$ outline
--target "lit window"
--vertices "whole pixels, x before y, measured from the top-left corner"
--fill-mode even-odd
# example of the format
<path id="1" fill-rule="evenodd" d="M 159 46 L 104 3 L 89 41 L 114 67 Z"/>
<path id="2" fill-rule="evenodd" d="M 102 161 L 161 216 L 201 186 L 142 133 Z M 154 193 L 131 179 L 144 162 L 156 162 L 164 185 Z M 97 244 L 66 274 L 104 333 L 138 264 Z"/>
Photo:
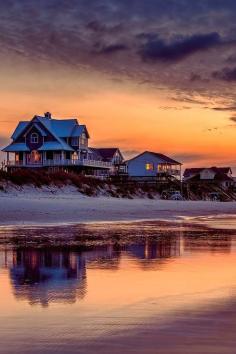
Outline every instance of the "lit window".
<path id="1" fill-rule="evenodd" d="M 145 167 L 147 171 L 153 171 L 154 169 L 154 164 L 152 163 L 146 163 Z"/>
<path id="2" fill-rule="evenodd" d="M 31 136 L 31 143 L 38 143 L 38 134 L 36 133 L 32 133 Z"/>

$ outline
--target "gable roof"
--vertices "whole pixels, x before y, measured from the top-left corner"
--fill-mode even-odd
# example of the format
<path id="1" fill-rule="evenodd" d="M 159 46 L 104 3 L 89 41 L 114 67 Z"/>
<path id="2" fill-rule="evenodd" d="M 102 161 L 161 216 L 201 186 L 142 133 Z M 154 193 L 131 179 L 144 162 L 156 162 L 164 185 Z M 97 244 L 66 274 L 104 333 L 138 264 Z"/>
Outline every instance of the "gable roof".
<path id="1" fill-rule="evenodd" d="M 122 158 L 123 158 L 123 157 L 119 149 L 120 148 L 92 148 L 92 150 L 102 157 L 104 159 L 113 159 L 115 154 L 116 154 L 117 150 L 118 151 Z"/>
<path id="2" fill-rule="evenodd" d="M 73 129 L 71 136 L 72 137 L 79 137 L 83 134 L 81 133 L 85 133 L 89 139 L 89 137 L 90 137 L 86 127 L 85 125 L 76 125 Z"/>
<path id="3" fill-rule="evenodd" d="M 25 131 L 24 135 L 28 134 L 28 133 L 33 127 L 37 127 L 35 128 L 40 132 L 42 136 L 46 136 L 47 134 L 45 129 L 42 129 L 38 123 L 34 122 L 29 128 L 28 131 L 26 128 L 26 130 L 24 129 Z"/>
<path id="4" fill-rule="evenodd" d="M 27 121 L 22 121 L 20 122 L 19 122 L 16 128 L 11 137 L 13 140 L 17 139 L 17 138 L 24 130 L 29 124 L 31 122 Z"/>
<path id="5" fill-rule="evenodd" d="M 65 119 L 59 120 L 61 119 L 48 118 L 39 116 L 35 116 L 34 119 L 35 121 L 39 121 L 47 130 L 55 136 L 60 137 L 70 137 L 74 128 L 78 125 L 78 123 L 77 119 Z"/>
<path id="6" fill-rule="evenodd" d="M 183 176 L 186 178 L 186 177 L 190 177 L 190 176 L 198 174 L 204 170 L 211 170 L 215 172 L 216 173 L 221 173 L 225 174 L 232 173 L 232 171 L 230 167 L 205 167 L 201 168 L 187 168 L 184 172 Z"/>
<path id="7" fill-rule="evenodd" d="M 162 163 L 164 163 L 176 165 L 181 165 L 183 164 L 163 154 L 149 151 L 146 151 L 126 161 L 128 162 L 128 163 L 133 160 L 134 160 L 139 157 L 145 154 L 150 154 L 159 159 L 163 161 Z"/>
<path id="8" fill-rule="evenodd" d="M 77 119 L 62 120 L 50 119 L 44 117 L 38 116 L 37 116 L 33 118 L 37 121 L 39 121 L 58 141 L 61 145 L 61 149 L 65 150 L 66 151 L 74 151 L 65 141 L 65 140 L 61 138 L 65 137 L 69 137 L 75 125 L 75 124 L 79 124 L 78 123 Z M 47 149 L 50 150 L 49 145 L 47 145 Z M 64 135 L 69 133 L 70 131 L 69 135 Z"/>
<path id="9" fill-rule="evenodd" d="M 51 118 L 51 115 L 46 115 L 46 113 L 44 117 L 36 115 L 29 121 L 21 121 L 17 126 L 11 137 L 13 140 L 12 144 L 8 145 L 3 151 L 7 148 L 9 152 L 10 145 L 14 144 L 16 139 L 22 134 L 27 131 L 27 127 L 31 124 L 37 128 L 42 135 L 42 136 L 46 136 L 48 131 L 57 141 L 57 144 L 52 144 L 44 143 L 40 150 L 47 150 L 52 149 L 52 146 L 55 146 L 55 149 L 61 149 L 67 151 L 75 151 L 72 147 L 67 144 L 64 138 L 75 137 L 79 137 L 84 131 L 86 135 L 89 139 L 89 135 L 85 125 L 79 125 L 78 121 L 74 118 L 70 119 L 57 119 Z M 16 149 L 16 145 L 12 146 L 12 148 Z"/>
<path id="10" fill-rule="evenodd" d="M 79 125 L 79 124 L 76 118 L 68 119 L 59 119 L 49 118 L 36 115 L 32 120 L 28 121 L 23 121 L 19 122 L 16 128 L 11 137 L 14 141 L 23 132 L 32 121 L 36 127 L 40 130 L 42 130 L 40 127 L 36 122 L 40 122 L 50 133 L 56 137 L 63 138 L 75 136 L 80 136 L 83 132 L 87 132 L 86 133 L 89 138 L 89 135 L 87 129 L 85 125 Z"/>

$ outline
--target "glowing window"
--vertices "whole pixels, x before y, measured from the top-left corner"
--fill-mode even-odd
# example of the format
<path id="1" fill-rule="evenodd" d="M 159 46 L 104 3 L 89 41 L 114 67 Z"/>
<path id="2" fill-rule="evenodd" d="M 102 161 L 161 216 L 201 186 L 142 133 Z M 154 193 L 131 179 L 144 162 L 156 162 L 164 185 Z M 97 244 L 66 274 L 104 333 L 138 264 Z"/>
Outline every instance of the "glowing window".
<path id="1" fill-rule="evenodd" d="M 38 143 L 38 134 L 36 133 L 32 133 L 31 136 L 31 143 Z"/>
<path id="2" fill-rule="evenodd" d="M 147 171 L 153 171 L 154 169 L 154 164 L 152 163 L 146 163 L 145 167 Z"/>

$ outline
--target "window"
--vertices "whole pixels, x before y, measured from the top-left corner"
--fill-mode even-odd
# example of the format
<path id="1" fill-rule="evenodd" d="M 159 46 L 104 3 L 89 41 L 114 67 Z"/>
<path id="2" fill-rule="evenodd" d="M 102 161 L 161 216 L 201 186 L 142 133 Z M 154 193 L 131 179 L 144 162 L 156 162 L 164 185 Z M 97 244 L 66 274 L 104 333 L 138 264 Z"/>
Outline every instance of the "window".
<path id="1" fill-rule="evenodd" d="M 69 160 L 70 160 L 71 156 L 71 153 L 68 151 L 66 151 L 66 159 Z"/>
<path id="2" fill-rule="evenodd" d="M 71 145 L 74 146 L 78 146 L 78 137 L 72 137 L 71 141 Z"/>
<path id="3" fill-rule="evenodd" d="M 49 160 L 53 160 L 53 151 L 46 151 L 46 159 Z"/>
<path id="4" fill-rule="evenodd" d="M 80 140 L 81 146 L 85 146 L 86 148 L 87 144 L 87 138 L 85 133 L 82 133 L 81 138 L 80 136 Z"/>
<path id="5" fill-rule="evenodd" d="M 158 172 L 165 172 L 171 169 L 171 165 L 163 164 L 158 164 L 158 167 L 157 168 Z"/>
<path id="6" fill-rule="evenodd" d="M 31 143 L 34 143 L 32 144 L 38 143 L 38 134 L 36 133 L 32 133 L 31 136 Z"/>
<path id="7" fill-rule="evenodd" d="M 145 168 L 147 171 L 153 171 L 154 169 L 154 164 L 152 163 L 146 163 Z"/>

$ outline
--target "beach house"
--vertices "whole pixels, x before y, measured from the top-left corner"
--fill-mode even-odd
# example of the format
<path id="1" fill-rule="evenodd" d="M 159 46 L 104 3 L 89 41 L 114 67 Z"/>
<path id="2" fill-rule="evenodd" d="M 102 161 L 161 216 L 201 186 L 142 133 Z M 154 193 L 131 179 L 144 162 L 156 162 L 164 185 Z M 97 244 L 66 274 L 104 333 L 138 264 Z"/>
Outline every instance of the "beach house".
<path id="1" fill-rule="evenodd" d="M 146 151 L 138 155 L 127 161 L 126 160 L 127 168 L 127 172 L 129 177 L 134 178 L 151 178 L 149 177 L 156 178 L 172 178 L 181 179 L 181 163 L 167 156 L 160 153 Z"/>
<path id="2" fill-rule="evenodd" d="M 232 171 L 230 167 L 207 167 L 203 168 L 189 168 L 185 170 L 183 176 L 184 180 L 187 184 L 194 183 L 209 184 L 214 184 L 226 189 L 231 188 L 229 187 L 234 187 L 235 183 L 235 181 L 232 175 Z"/>
<path id="3" fill-rule="evenodd" d="M 102 171 L 105 173 L 112 171 L 117 162 L 124 159 L 118 149 L 96 149 L 96 154 L 94 150 L 89 148 L 89 134 L 85 125 L 81 125 L 76 118 L 66 119 L 58 119 L 52 118 L 51 113 L 47 112 L 44 116 L 34 116 L 30 121 L 20 121 L 11 137 L 13 141 L 1 151 L 7 152 L 7 157 L 6 164 L 8 169 L 15 168 L 62 168 L 71 169 L 79 171 L 84 171 L 89 174 L 96 174 Z"/>

